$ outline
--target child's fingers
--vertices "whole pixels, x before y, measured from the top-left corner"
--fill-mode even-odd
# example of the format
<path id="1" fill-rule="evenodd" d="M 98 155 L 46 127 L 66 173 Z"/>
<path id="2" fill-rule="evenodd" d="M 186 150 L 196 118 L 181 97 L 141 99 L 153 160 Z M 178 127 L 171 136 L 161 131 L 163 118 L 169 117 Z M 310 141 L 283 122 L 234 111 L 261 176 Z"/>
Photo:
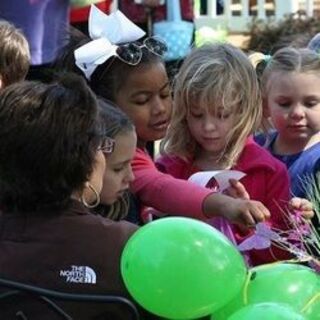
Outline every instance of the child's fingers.
<path id="1" fill-rule="evenodd" d="M 300 208 L 303 210 L 304 210 L 308 211 L 306 210 L 312 211 L 314 209 L 312 203 L 306 199 L 302 199 Z"/>
<path id="2" fill-rule="evenodd" d="M 252 227 L 258 223 L 264 221 L 270 217 L 270 213 L 268 209 L 261 203 L 257 201 L 246 201 L 245 208 L 245 210 L 243 210 L 242 218 L 242 222 L 248 227 Z"/>
<path id="3" fill-rule="evenodd" d="M 302 198 L 294 197 L 296 198 L 292 198 L 289 203 L 289 207 L 294 210 L 301 212 L 302 217 L 306 218 L 307 219 L 311 219 L 314 215 L 313 206 L 311 202 L 309 200 Z"/>
<path id="4" fill-rule="evenodd" d="M 229 190 L 232 192 L 236 195 L 236 197 L 241 199 L 248 200 L 250 199 L 250 197 L 243 184 L 235 179 L 229 179 L 230 186 L 233 187 Z"/>
<path id="5" fill-rule="evenodd" d="M 229 187 L 223 191 L 223 195 L 224 194 L 236 199 L 239 198 L 237 191 L 238 190 L 236 190 L 231 186 Z"/>
<path id="6" fill-rule="evenodd" d="M 235 199 L 231 198 L 224 203 L 224 208 L 221 212 L 220 215 L 235 223 L 242 225 L 249 228 L 254 227 L 258 223 L 264 221 L 270 217 L 270 212 L 262 203 L 258 201 L 251 200 Z"/>
<path id="7" fill-rule="evenodd" d="M 292 209 L 296 210 L 300 210 L 300 209 L 302 202 L 303 199 L 301 198 L 296 197 L 292 198 L 289 202 L 289 208 Z"/>
<path id="8" fill-rule="evenodd" d="M 306 219 L 312 219 L 314 215 L 314 211 L 312 210 L 303 210 L 302 212 L 301 210 L 302 217 Z"/>
<path id="9" fill-rule="evenodd" d="M 249 213 L 247 213 L 242 216 L 242 223 L 246 226 L 250 228 L 255 226 L 256 224 L 256 222 L 252 215 Z"/>
<path id="10" fill-rule="evenodd" d="M 294 197 L 289 201 L 289 205 L 292 209 L 299 210 L 313 210 L 313 206 L 311 202 L 309 200 L 302 198 Z"/>
<path id="11" fill-rule="evenodd" d="M 254 217 L 256 221 L 257 222 L 261 222 L 265 221 L 265 220 L 270 218 L 270 213 L 268 209 L 261 203 L 256 201 L 254 201 L 255 205 L 255 210 L 253 211 Z"/>
<path id="12" fill-rule="evenodd" d="M 302 203 L 299 210 L 303 218 L 308 219 L 309 219 L 313 218 L 314 214 L 315 214 L 313 208 L 312 204 L 309 203 L 309 201 L 305 202 L 307 203 Z"/>

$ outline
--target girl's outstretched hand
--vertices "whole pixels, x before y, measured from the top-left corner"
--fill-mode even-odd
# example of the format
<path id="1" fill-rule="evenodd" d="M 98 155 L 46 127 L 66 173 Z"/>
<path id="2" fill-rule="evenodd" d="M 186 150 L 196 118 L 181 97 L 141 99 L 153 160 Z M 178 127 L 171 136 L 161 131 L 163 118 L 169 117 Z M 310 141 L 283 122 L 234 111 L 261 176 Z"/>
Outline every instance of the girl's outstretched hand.
<path id="1" fill-rule="evenodd" d="M 232 222 L 249 227 L 254 227 L 257 223 L 262 222 L 270 218 L 270 212 L 262 203 L 258 201 L 238 199 L 231 199 L 225 206 L 223 216 Z"/>
<path id="2" fill-rule="evenodd" d="M 238 214 L 235 211 L 235 217 L 231 213 L 231 217 L 225 216 L 230 220 L 241 225 L 246 227 L 250 227 L 254 226 L 257 222 L 261 222 L 270 217 L 270 214 L 267 208 L 265 208 L 263 204 L 259 202 L 255 201 L 249 201 L 246 203 L 242 201 L 239 207 L 240 211 Z M 224 194 L 231 196 L 232 198 L 246 200 L 250 200 L 250 196 L 246 189 L 242 183 L 235 179 L 229 179 L 230 187 L 225 190 Z"/>
<path id="3" fill-rule="evenodd" d="M 311 219 L 314 215 L 313 207 L 312 203 L 308 200 L 303 198 L 293 197 L 289 202 L 289 209 L 299 211 L 304 219 Z"/>
<path id="4" fill-rule="evenodd" d="M 237 223 L 246 227 L 252 227 L 258 223 L 258 222 L 262 222 L 269 218 L 270 218 L 270 212 L 261 202 L 252 200 L 244 199 L 236 199 L 226 195 L 214 193 L 209 196 L 205 200 L 203 209 L 205 215 L 209 218 L 220 216 L 224 217 L 233 223 Z"/>

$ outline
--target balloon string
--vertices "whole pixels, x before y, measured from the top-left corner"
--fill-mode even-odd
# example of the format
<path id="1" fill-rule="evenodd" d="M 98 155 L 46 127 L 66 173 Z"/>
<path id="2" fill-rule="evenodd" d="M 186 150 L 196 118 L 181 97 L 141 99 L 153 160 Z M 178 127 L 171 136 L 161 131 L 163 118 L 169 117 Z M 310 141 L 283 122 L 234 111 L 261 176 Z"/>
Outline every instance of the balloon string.
<path id="1" fill-rule="evenodd" d="M 304 313 L 314 302 L 320 298 L 320 292 L 316 294 L 307 302 L 307 304 L 301 309 L 301 313 Z"/>
<path id="2" fill-rule="evenodd" d="M 251 270 L 249 270 L 246 279 L 244 286 L 243 293 L 243 301 L 246 306 L 248 303 L 248 289 L 249 285 L 252 275 L 253 274 Z"/>
<path id="3" fill-rule="evenodd" d="M 261 265 L 258 267 L 261 269 L 269 268 L 274 266 L 275 265 L 286 263 L 294 263 L 292 264 L 303 262 L 305 261 L 302 259 L 290 259 L 288 260 L 280 260 L 276 261 Z"/>

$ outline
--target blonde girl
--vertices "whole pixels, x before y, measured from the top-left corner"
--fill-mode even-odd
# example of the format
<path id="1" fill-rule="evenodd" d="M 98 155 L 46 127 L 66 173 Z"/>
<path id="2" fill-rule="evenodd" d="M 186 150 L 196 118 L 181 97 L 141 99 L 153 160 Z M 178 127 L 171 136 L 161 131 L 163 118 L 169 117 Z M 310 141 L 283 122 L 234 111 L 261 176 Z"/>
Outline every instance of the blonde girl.
<path id="1" fill-rule="evenodd" d="M 284 205 L 288 203 L 289 197 L 289 178 L 285 166 L 268 152 L 254 142 L 251 135 L 260 124 L 262 113 L 262 103 L 258 81 L 254 68 L 244 53 L 240 50 L 228 44 L 215 44 L 204 46 L 193 51 L 183 64 L 175 81 L 174 94 L 174 104 L 172 121 L 162 147 L 162 157 L 156 161 L 159 169 L 178 178 L 186 179 L 195 172 L 210 170 L 235 169 L 247 174 L 241 181 L 245 187 L 251 199 L 261 201 L 271 212 L 269 223 L 277 229 L 287 229 L 283 216 Z M 252 250 L 251 255 L 252 264 L 259 264 L 278 259 L 286 258 L 286 253 L 276 249 Z M 232 225 L 235 238 L 239 243 L 249 234 L 249 230 Z"/>
<path id="2" fill-rule="evenodd" d="M 306 186 L 306 180 L 313 178 L 320 169 L 320 59 L 318 54 L 313 51 L 306 49 L 283 48 L 266 60 L 264 55 L 260 55 L 260 61 L 263 60 L 266 65 L 261 77 L 265 115 L 272 123 L 274 130 L 270 130 L 267 134 L 258 136 L 256 140 L 259 144 L 264 145 L 273 155 L 287 166 L 291 179 L 291 191 L 293 195 L 301 197 L 307 197 Z"/>

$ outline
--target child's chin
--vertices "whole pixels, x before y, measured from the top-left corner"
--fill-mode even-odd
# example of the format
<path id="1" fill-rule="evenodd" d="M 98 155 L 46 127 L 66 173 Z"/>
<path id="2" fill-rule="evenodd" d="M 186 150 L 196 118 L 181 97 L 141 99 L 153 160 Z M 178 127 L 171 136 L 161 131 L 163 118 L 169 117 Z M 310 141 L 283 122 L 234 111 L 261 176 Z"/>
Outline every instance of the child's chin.
<path id="1" fill-rule="evenodd" d="M 162 132 L 158 132 L 155 134 L 154 135 L 152 140 L 150 141 L 155 141 L 160 140 L 164 138 L 166 134 L 166 131 Z"/>

